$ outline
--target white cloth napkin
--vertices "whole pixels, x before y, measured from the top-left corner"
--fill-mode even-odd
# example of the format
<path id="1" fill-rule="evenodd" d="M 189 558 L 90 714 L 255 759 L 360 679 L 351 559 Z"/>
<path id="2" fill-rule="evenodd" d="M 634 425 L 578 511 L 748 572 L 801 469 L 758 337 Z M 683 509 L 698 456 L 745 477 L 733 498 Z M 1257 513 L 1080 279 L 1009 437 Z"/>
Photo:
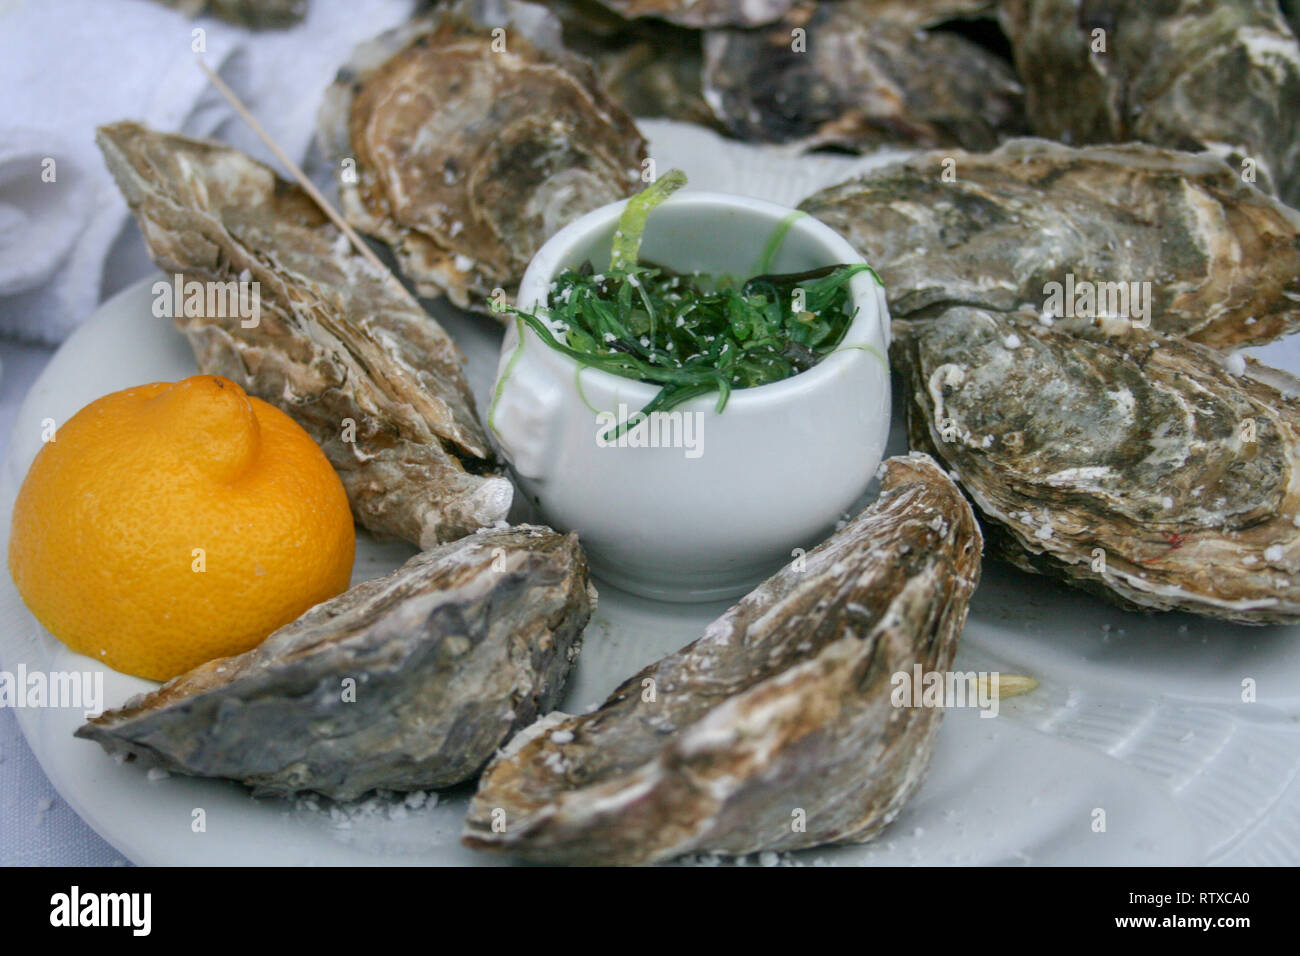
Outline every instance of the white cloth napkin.
<path id="1" fill-rule="evenodd" d="M 0 0 L 0 333 L 56 343 L 89 316 L 105 292 L 114 290 L 146 268 L 137 235 L 122 232 L 129 214 L 105 168 L 93 138 L 97 124 L 133 118 L 161 130 L 222 139 L 268 162 L 272 158 L 210 85 L 194 61 L 195 30 L 201 30 L 205 62 L 219 72 L 290 155 L 301 161 L 311 142 L 320 96 L 356 44 L 407 19 L 415 0 L 309 0 L 306 20 L 291 29 L 251 31 L 208 17 L 192 19 L 151 0 Z"/>

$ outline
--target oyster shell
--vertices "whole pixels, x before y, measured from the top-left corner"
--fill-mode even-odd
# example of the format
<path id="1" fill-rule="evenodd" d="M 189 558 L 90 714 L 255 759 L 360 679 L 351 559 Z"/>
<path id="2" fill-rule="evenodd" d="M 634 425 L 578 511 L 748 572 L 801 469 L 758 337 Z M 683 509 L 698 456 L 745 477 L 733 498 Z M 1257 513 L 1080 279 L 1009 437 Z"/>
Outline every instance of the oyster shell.
<path id="1" fill-rule="evenodd" d="M 695 28 L 728 26 L 747 27 L 770 23 L 779 19 L 797 0 L 599 0 L 602 4 L 626 18 L 654 17 L 684 26 Z"/>
<path id="2" fill-rule="evenodd" d="M 894 323 L 893 366 L 905 373 L 911 447 L 930 450 L 946 464 L 983 514 L 993 550 L 1025 570 L 1047 573 L 1133 608 L 1186 611 L 1251 625 L 1300 621 L 1300 384 L 1281 372 L 1251 365 L 1230 373 L 1221 354 L 1202 346 L 1120 323 L 1073 322 L 1047 327 L 1034 319 L 959 305 L 928 319 Z"/>
<path id="3" fill-rule="evenodd" d="M 997 0 L 854 0 L 870 16 L 874 19 L 921 29 L 955 21 L 979 19 L 996 14 Z"/>
<path id="4" fill-rule="evenodd" d="M 404 274 L 426 295 L 446 294 L 457 306 L 483 308 L 496 287 L 512 293 L 533 253 L 559 228 L 588 211 L 632 194 L 639 188 L 646 145 L 628 116 L 599 89 L 590 64 L 561 47 L 559 19 L 542 7 L 513 0 L 467 0 L 384 34 L 359 48 L 328 93 L 320 114 L 320 139 L 326 153 L 340 163 L 340 193 L 345 213 L 352 225 L 389 243 Z"/>
<path id="5" fill-rule="evenodd" d="M 629 115 L 646 118 L 666 118 L 716 128 L 721 126 L 704 98 L 702 83 L 703 53 L 699 36 L 664 27 L 631 30 L 614 45 L 602 50 L 587 50 L 580 45 L 576 48 L 592 59 L 601 86 Z"/>
<path id="6" fill-rule="evenodd" d="M 273 633 L 258 647 L 241 655 L 209 662 L 81 726 L 76 735 L 99 742 L 106 750 L 174 773 L 239 780 L 265 795 L 311 791 L 345 801 L 375 789 L 406 790 L 448 787 L 473 777 L 503 741 L 556 704 L 581 646 L 581 635 L 596 601 L 575 535 L 560 535 L 546 528 L 523 526 L 479 533 L 416 555 L 392 574 L 357 585 Z"/>
<path id="7" fill-rule="evenodd" d="M 890 677 L 900 671 L 949 669 L 979 571 L 981 536 L 968 503 L 931 458 L 916 454 L 886 461 L 880 499 L 798 564 L 783 569 L 710 625 L 702 638 L 626 680 L 597 711 L 580 716 L 552 714 L 520 733 L 486 769 L 466 820 L 463 843 L 547 863 L 633 864 L 657 861 L 692 852 L 744 853 L 869 840 L 893 819 L 919 784 L 929 761 L 942 710 L 892 706 Z M 802 810 L 807 829 L 791 826 Z"/>
<path id="8" fill-rule="evenodd" d="M 260 317 L 251 329 L 240 315 L 186 315 L 179 309 L 175 322 L 189 340 L 201 371 L 226 376 L 257 396 L 285 410 L 314 437 L 340 475 L 359 523 L 373 531 L 402 537 L 424 548 L 503 520 L 513 497 L 509 479 L 489 474 L 494 460 L 462 371 L 460 353 L 440 326 L 394 285 L 391 276 L 375 274 L 303 192 L 248 156 L 219 144 L 154 132 L 126 121 L 100 128 L 96 139 L 159 267 L 193 280 L 220 282 L 247 281 L 260 283 Z"/>
<path id="9" fill-rule="evenodd" d="M 1000 20 L 1013 45 L 1017 67 L 1027 86 L 1027 110 L 1038 134 L 1076 144 L 1138 140 L 1179 149 L 1208 148 L 1235 155 L 1234 166 L 1247 156 L 1257 161 L 1261 184 L 1268 177 L 1286 202 L 1300 206 L 1300 47 L 1273 0 L 1166 0 L 1160 3 L 1135 3 L 1125 0 L 1005 0 L 1000 7 Z"/>
<path id="10" fill-rule="evenodd" d="M 918 28 L 926 11 L 924 7 L 899 20 L 881 19 L 872 0 L 842 0 L 838 2 L 800 3 L 775 24 L 759 30 L 712 30 L 705 39 L 704 92 L 709 105 L 732 133 L 744 139 L 865 150 L 885 144 L 960 145 L 974 149 L 990 149 L 1007 136 L 1027 133 L 1020 85 L 1007 63 L 964 37 L 948 32 L 927 32 Z M 793 37 L 795 29 L 804 30 L 803 46 Z M 896 11 L 895 4 L 886 4 L 885 13 Z"/>
<path id="11" fill-rule="evenodd" d="M 592 62 L 601 88 L 632 117 L 662 117 L 716 127 L 720 126 L 703 97 L 701 78 L 703 57 L 701 32 L 653 19 L 627 21 L 593 0 L 567 0 L 547 4 L 561 21 L 564 46 Z"/>
<path id="12" fill-rule="evenodd" d="M 1155 328 L 1223 348 L 1268 342 L 1300 326 L 1300 214 L 1241 181 L 1234 171 L 1212 156 L 1183 154 L 1140 145 L 1076 149 L 1040 140 L 1011 141 L 991 154 L 932 153 L 880 168 L 859 179 L 824 190 L 800 206 L 845 235 L 879 271 L 888 292 L 891 314 L 904 318 L 945 304 L 962 303 L 1009 311 L 1023 306 L 1039 314 L 1048 305 L 1050 283 L 1150 283 L 1150 322 Z"/>

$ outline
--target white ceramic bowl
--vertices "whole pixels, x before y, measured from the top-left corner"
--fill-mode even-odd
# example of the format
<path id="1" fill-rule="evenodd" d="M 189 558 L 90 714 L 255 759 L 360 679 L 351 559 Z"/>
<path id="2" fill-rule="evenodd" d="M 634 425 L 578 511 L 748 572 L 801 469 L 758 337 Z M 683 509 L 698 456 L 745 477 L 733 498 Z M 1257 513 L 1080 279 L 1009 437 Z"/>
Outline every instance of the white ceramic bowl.
<path id="1" fill-rule="evenodd" d="M 598 576 L 628 591 L 661 600 L 702 601 L 737 596 L 827 535 L 841 514 L 864 491 L 881 458 L 889 427 L 888 314 L 883 290 L 868 271 L 854 277 L 849 288 L 858 313 L 837 350 L 809 370 L 776 383 L 733 391 L 723 412 L 715 413 L 716 395 L 695 398 L 674 410 L 688 414 L 630 429 L 625 445 L 607 442 L 608 414 L 620 417 L 639 411 L 658 392 L 658 386 L 586 367 L 549 347 L 527 327 L 522 340 L 513 322 L 504 340 L 488 424 L 525 492 L 553 527 L 578 532 Z M 771 263 L 771 272 L 794 272 L 864 260 L 842 237 L 816 219 L 768 202 L 725 194 L 688 191 L 674 195 L 650 214 L 640 258 L 675 269 L 749 277 L 755 273 L 766 246 L 783 222 L 793 221 Z M 554 275 L 590 260 L 598 270 L 608 264 L 613 233 L 625 202 L 598 208 L 560 231 L 535 255 L 522 281 L 517 304 L 525 311 L 544 305 Z M 670 447 L 629 447 L 632 441 L 657 438 Z"/>

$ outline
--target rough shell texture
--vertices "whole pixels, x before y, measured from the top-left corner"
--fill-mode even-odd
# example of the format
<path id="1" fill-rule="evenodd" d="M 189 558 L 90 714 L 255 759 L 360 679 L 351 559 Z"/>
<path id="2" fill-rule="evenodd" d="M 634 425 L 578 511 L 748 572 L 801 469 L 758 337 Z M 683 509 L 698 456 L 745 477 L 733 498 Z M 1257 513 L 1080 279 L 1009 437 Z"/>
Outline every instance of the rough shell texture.
<path id="1" fill-rule="evenodd" d="M 547 6 L 561 21 L 564 46 L 591 61 L 602 89 L 631 116 L 668 118 L 716 127 L 720 125 L 703 99 L 701 75 L 703 57 L 701 32 L 654 19 L 626 20 L 593 0 L 552 0 Z"/>
<path id="2" fill-rule="evenodd" d="M 1274 0 L 1159 0 L 1139 3 L 1128 0 L 1007 0 L 1000 5 L 1000 20 L 1012 43 L 1019 74 L 1026 80 L 1029 115 L 1038 134 L 1076 144 L 1138 140 L 1181 149 L 1210 148 L 1255 159 L 1286 201 L 1300 205 L 1300 48 Z"/>
<path id="3" fill-rule="evenodd" d="M 736 135 L 746 139 L 865 150 L 885 144 L 955 145 L 988 150 L 1007 137 L 1029 131 L 1023 116 L 1022 90 L 1008 65 L 976 44 L 953 33 L 923 31 L 914 22 L 879 19 L 870 0 L 843 0 L 831 3 L 800 3 L 775 25 L 759 30 L 715 30 L 705 37 L 704 95 L 720 120 Z"/>
<path id="4" fill-rule="evenodd" d="M 643 27 L 631 31 L 603 50 L 576 47 L 592 60 L 602 88 L 629 114 L 636 117 L 673 119 L 718 128 L 720 124 L 704 98 L 701 77 L 703 54 L 699 36 L 662 26 L 653 28 Z"/>
<path id="5" fill-rule="evenodd" d="M 1077 149 L 1037 140 L 1012 141 L 991 154 L 932 153 L 880 168 L 862 178 L 818 193 L 800 206 L 846 235 L 879 271 L 888 290 L 891 313 L 901 318 L 953 302 L 1007 311 L 1025 307 L 1037 313 L 1049 306 L 1049 283 L 1150 283 L 1150 321 L 1156 328 L 1220 347 L 1265 343 L 1300 326 L 1300 214 L 1250 186 L 1214 157 L 1182 154 L 1141 145 Z"/>
<path id="6" fill-rule="evenodd" d="M 994 550 L 1025 570 L 1048 573 L 1133 607 L 1182 610 L 1243 623 L 1279 623 L 1300 620 L 1300 386 L 1285 373 L 1248 364 L 1229 372 L 1226 359 L 1212 349 L 1120 323 L 1062 322 L 1048 328 L 1034 319 L 960 306 L 923 321 L 896 322 L 892 364 L 905 374 L 912 447 L 928 449 L 944 461 L 983 514 Z"/>
<path id="7" fill-rule="evenodd" d="M 947 22 L 978 19 L 995 15 L 998 0 L 855 0 L 872 19 L 905 25 L 918 29 L 930 27 Z"/>
<path id="8" fill-rule="evenodd" d="M 770 23 L 778 19 L 794 4 L 796 0 L 600 0 L 605 6 L 628 18 L 652 17 L 669 21 L 683 26 L 695 28 L 728 26 L 747 27 Z"/>
<path id="9" fill-rule="evenodd" d="M 482 308 L 497 287 L 512 294 L 535 251 L 562 226 L 590 210 L 633 194 L 639 186 L 646 146 L 629 117 L 598 86 L 590 64 L 561 47 L 559 19 L 543 8 L 513 0 L 469 0 L 384 34 L 359 48 L 327 94 L 320 113 L 320 138 L 326 153 L 340 163 L 340 196 L 350 223 L 390 244 L 404 273 L 423 295 L 446 294 L 457 306 Z"/>
<path id="10" fill-rule="evenodd" d="M 491 475 L 492 455 L 462 371 L 460 353 L 441 327 L 385 276 L 375 274 L 302 191 L 247 156 L 223 145 L 152 132 L 132 122 L 101 127 L 98 143 L 159 267 L 197 281 L 259 283 L 260 317 L 250 329 L 236 309 L 217 315 L 175 315 L 204 372 L 223 375 L 289 413 L 310 432 L 341 476 L 358 522 L 371 530 L 403 537 L 423 547 L 493 524 L 507 515 L 513 491 L 507 478 Z"/>
<path id="11" fill-rule="evenodd" d="M 82 726 L 77 735 L 99 742 L 105 749 L 175 773 L 240 780 L 260 793 L 316 792 L 345 801 L 374 789 L 405 790 L 448 787 L 473 777 L 502 742 L 556 704 L 581 646 L 581 635 L 596 601 L 576 538 L 538 527 L 522 526 L 474 535 L 417 555 L 389 576 L 366 582 L 312 609 L 246 654 L 210 662 Z"/>
<path id="12" fill-rule="evenodd" d="M 628 679 L 594 712 L 578 717 L 555 713 L 522 732 L 487 768 L 466 820 L 464 843 L 541 862 L 631 864 L 662 860 L 690 852 L 745 853 L 868 840 L 891 821 L 916 789 L 928 764 L 942 710 L 892 706 L 891 676 L 899 672 L 948 670 L 979 573 L 981 538 L 971 507 L 939 467 L 925 455 L 888 460 L 880 499 L 824 544 L 774 576 L 710 625 L 702 638 Z M 797 809 L 806 813 L 806 832 L 791 826 Z"/>

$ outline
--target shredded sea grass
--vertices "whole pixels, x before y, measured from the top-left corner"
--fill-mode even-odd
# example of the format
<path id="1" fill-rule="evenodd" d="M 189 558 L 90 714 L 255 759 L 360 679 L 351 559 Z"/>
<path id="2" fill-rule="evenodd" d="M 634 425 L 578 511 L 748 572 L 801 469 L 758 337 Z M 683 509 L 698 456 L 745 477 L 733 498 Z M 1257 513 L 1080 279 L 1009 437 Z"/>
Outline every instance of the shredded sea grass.
<path id="1" fill-rule="evenodd" d="M 860 273 L 873 271 L 866 264 L 836 265 L 797 274 L 766 274 L 739 281 L 726 276 L 680 273 L 639 259 L 640 242 L 651 210 L 685 183 L 685 175 L 673 169 L 629 202 L 617 225 L 610 268 L 598 274 L 590 262 L 555 276 L 545 307 L 546 319 L 515 309 L 518 320 L 533 330 L 543 342 L 588 367 L 662 386 L 641 412 L 666 411 L 696 397 L 717 393 L 716 411 L 723 412 L 732 390 L 777 382 L 810 368 L 839 346 L 857 311 L 851 307 L 850 280 Z"/>

